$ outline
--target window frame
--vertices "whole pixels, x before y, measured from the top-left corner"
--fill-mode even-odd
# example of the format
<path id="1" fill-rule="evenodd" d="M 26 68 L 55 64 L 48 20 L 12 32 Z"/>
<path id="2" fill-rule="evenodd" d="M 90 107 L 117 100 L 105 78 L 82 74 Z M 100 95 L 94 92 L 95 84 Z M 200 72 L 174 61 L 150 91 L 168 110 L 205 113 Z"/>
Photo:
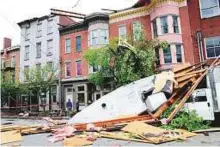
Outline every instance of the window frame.
<path id="1" fill-rule="evenodd" d="M 66 38 L 65 41 L 65 54 L 70 54 L 71 53 L 71 38 Z M 67 46 L 67 40 L 69 40 L 70 42 L 69 46 Z M 69 47 L 69 50 L 67 50 L 67 47 Z"/>
<path id="2" fill-rule="evenodd" d="M 30 69 L 29 71 L 29 66 L 24 66 L 24 80 L 25 82 L 29 80 L 29 73 Z M 25 74 L 27 71 L 27 75 Z"/>
<path id="3" fill-rule="evenodd" d="M 153 33 L 154 37 L 158 37 L 158 29 L 157 22 L 157 18 L 156 18 L 152 21 Z M 154 21 L 156 23 L 154 24 Z M 153 26 L 155 25 L 156 25 L 157 26 Z M 155 27 L 156 27 L 156 28 L 155 29 Z"/>
<path id="4" fill-rule="evenodd" d="M 75 37 L 76 41 L 75 42 L 76 52 L 81 52 L 82 50 L 82 37 L 83 36 L 79 35 Z M 80 43 L 78 45 L 78 40 L 76 39 L 80 38 Z M 79 48 L 78 49 L 78 47 L 79 47 Z"/>
<path id="5" fill-rule="evenodd" d="M 99 40 L 98 42 L 99 36 L 99 29 L 94 29 L 93 31 L 92 29 L 90 34 L 91 40 L 90 38 L 91 42 L 90 45 L 93 46 L 95 46 L 99 44 Z M 93 44 L 93 40 L 96 40 L 95 44 Z M 93 33 L 96 32 L 96 35 L 93 36 Z"/>
<path id="6" fill-rule="evenodd" d="M 30 46 L 28 45 L 26 45 L 25 48 L 24 60 L 26 61 L 30 59 Z M 27 50 L 28 48 L 28 52 Z"/>
<path id="7" fill-rule="evenodd" d="M 202 8 L 201 0 L 199 0 L 199 6 L 201 19 L 209 18 L 219 16 L 220 14 L 220 0 L 217 0 L 218 8 L 218 14 L 216 14 L 212 16 L 204 16 L 202 12 L 203 9 L 209 9 L 214 7 L 206 8 Z"/>
<path id="8" fill-rule="evenodd" d="M 30 27 L 26 27 L 25 30 L 25 41 L 31 40 L 30 39 Z"/>
<path id="9" fill-rule="evenodd" d="M 37 42 L 36 45 L 36 58 L 41 58 L 41 53 L 42 43 L 41 42 Z M 40 44 L 40 48 L 38 48 L 39 46 L 38 45 Z"/>
<path id="10" fill-rule="evenodd" d="M 65 78 L 67 78 L 71 77 L 71 61 L 66 61 L 65 64 Z M 67 72 L 67 68 L 68 70 L 67 65 L 69 65 L 69 75 L 67 75 L 68 71 Z"/>
<path id="11" fill-rule="evenodd" d="M 135 23 L 136 24 L 140 25 L 140 28 L 137 28 L 141 30 L 136 30 L 141 32 L 138 32 L 140 36 L 142 32 L 143 31 L 141 21 L 135 21 L 132 23 L 132 27 L 133 39 L 134 41 L 138 41 L 142 38 L 139 37 L 138 39 L 136 38 L 134 33 L 137 33 L 135 32 L 134 32 L 136 28 L 133 27 L 135 27 Z"/>
<path id="12" fill-rule="evenodd" d="M 177 63 L 182 63 L 183 61 L 183 55 L 182 57 L 183 54 L 182 49 L 182 45 L 180 44 L 175 44 L 176 52 L 176 59 Z M 181 55 L 181 62 L 178 62 L 178 55 Z M 178 49 L 180 49 L 180 53 L 177 52 L 177 46 L 181 47 Z"/>
<path id="13" fill-rule="evenodd" d="M 42 22 L 38 22 L 37 25 L 37 32 L 36 36 L 37 38 L 42 37 Z M 40 25 L 40 30 L 39 28 Z"/>
<path id="14" fill-rule="evenodd" d="M 162 16 L 161 15 L 160 20 L 161 24 L 160 22 L 161 28 L 161 34 L 164 35 L 162 34 L 168 34 L 169 32 L 169 27 L 168 20 L 168 16 Z M 162 24 L 162 20 L 161 22 L 162 18 L 165 18 L 166 22 L 166 25 L 163 26 Z M 164 30 L 165 26 L 167 28 L 167 32 L 165 33 Z"/>
<path id="15" fill-rule="evenodd" d="M 99 33 L 99 44 L 101 45 L 108 44 L 108 29 L 106 29 L 100 28 Z M 105 35 L 102 34 L 103 32 L 104 34 Z M 103 39 L 103 40 L 102 41 L 102 39 Z"/>
<path id="16" fill-rule="evenodd" d="M 12 56 L 11 57 L 11 67 L 16 67 L 16 56 L 14 55 Z M 12 59 L 13 59 L 13 60 L 12 61 Z"/>
<path id="17" fill-rule="evenodd" d="M 82 76 L 83 75 L 82 70 L 82 60 L 76 60 L 76 76 Z M 77 63 L 80 63 L 80 69 L 78 69 Z M 81 70 L 81 74 L 78 74 L 78 71 Z"/>
<path id="18" fill-rule="evenodd" d="M 118 30 L 119 34 L 118 32 L 119 38 L 124 39 L 128 38 L 127 37 L 127 28 L 125 24 L 124 25 L 120 25 L 118 26 Z M 125 28 L 125 34 L 122 35 L 120 29 L 121 28 Z"/>
<path id="19" fill-rule="evenodd" d="M 220 36 L 215 36 L 213 37 L 204 38 L 204 43 L 206 56 L 206 59 L 211 59 L 219 57 L 217 55 L 216 57 L 216 52 L 215 54 L 215 57 L 208 57 L 208 55 L 207 52 L 208 54 L 207 49 L 207 42 L 206 44 L 207 39 L 211 39 L 214 38 L 212 39 L 219 38 L 219 42 L 220 40 Z M 215 47 L 215 43 L 214 45 L 214 51 L 215 53 L 216 51 L 215 50 L 216 50 Z M 219 47 L 220 49 L 220 46 L 216 46 Z"/>
<path id="20" fill-rule="evenodd" d="M 52 22 L 53 24 L 53 19 L 48 19 L 47 24 L 47 33 L 48 35 L 53 33 L 52 27 L 53 28 Z"/>
<path id="21" fill-rule="evenodd" d="M 53 46 L 53 39 L 49 39 L 48 41 L 47 39 L 47 56 L 51 56 L 53 53 L 52 54 Z M 51 47 L 49 46 L 49 42 L 51 42 Z"/>
<path id="22" fill-rule="evenodd" d="M 164 64 L 172 64 L 173 62 L 172 55 L 171 46 L 170 44 L 167 48 L 163 48 L 163 52 Z M 169 49 L 170 52 L 171 62 L 166 62 L 164 50 L 166 49 Z"/>
<path id="23" fill-rule="evenodd" d="M 172 15 L 173 24 L 172 22 L 173 26 L 173 32 L 176 34 L 180 34 L 180 30 L 179 21 L 178 23 L 179 16 L 175 15 Z M 174 18 L 176 18 L 176 25 L 174 19 Z M 175 29 L 176 31 L 176 26 L 178 31 L 176 33 Z"/>

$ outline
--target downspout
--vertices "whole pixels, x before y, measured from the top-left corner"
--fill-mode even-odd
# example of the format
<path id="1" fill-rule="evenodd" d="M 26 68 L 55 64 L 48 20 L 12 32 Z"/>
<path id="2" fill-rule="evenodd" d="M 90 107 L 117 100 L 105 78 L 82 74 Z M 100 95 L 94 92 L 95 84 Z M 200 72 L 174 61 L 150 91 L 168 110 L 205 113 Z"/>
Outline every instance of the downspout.
<path id="1" fill-rule="evenodd" d="M 204 62 L 204 56 L 203 51 L 202 38 L 202 32 L 201 31 L 197 31 L 196 33 L 198 46 L 199 52 L 199 54 L 200 62 Z"/>

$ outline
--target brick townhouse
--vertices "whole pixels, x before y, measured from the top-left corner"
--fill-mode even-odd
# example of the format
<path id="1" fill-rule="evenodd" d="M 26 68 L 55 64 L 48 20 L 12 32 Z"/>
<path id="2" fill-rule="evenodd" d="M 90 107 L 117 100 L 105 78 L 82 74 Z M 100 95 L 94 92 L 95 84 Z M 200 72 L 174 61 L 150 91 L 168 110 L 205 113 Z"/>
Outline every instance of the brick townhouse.
<path id="1" fill-rule="evenodd" d="M 120 36 L 125 36 L 134 37 L 133 33 L 136 27 L 141 25 L 147 39 L 157 39 L 161 41 L 166 41 L 169 43 L 169 47 L 166 49 L 156 49 L 156 54 L 158 58 L 157 65 L 162 70 L 171 68 L 175 65 L 180 63 L 189 62 L 193 64 L 204 60 L 210 58 L 214 58 L 220 55 L 220 0 L 140 0 L 131 7 L 131 8 L 119 11 L 115 13 L 110 14 L 109 26 L 110 34 L 110 38 Z"/>
<path id="2" fill-rule="evenodd" d="M 3 81 L 7 81 L 11 83 L 17 83 L 19 82 L 19 78 L 20 60 L 20 47 L 19 45 L 13 46 L 11 46 L 11 39 L 9 38 L 4 38 L 3 43 L 3 48 L 1 51 L 1 69 L 2 77 L 1 77 Z M 13 99 L 9 99 L 7 105 L 10 107 L 15 107 L 16 105 L 16 100 Z M 3 105 L 3 101 L 1 104 Z M 18 97 L 14 98 L 16 99 Z"/>
<path id="3" fill-rule="evenodd" d="M 99 98 L 103 95 L 109 92 L 109 90 L 107 87 L 101 88 L 94 85 L 88 82 L 88 78 L 89 74 L 97 71 L 97 68 L 89 65 L 87 63 L 83 56 L 86 51 L 90 48 L 95 48 L 99 47 L 108 43 L 109 33 L 108 19 L 109 19 L 108 15 L 104 13 L 93 13 L 93 14 L 86 16 L 84 20 L 80 22 L 74 24 L 60 29 L 60 36 L 61 34 L 60 45 L 61 65 L 62 71 L 61 75 L 62 89 L 62 105 L 65 109 L 65 104 L 67 100 L 76 101 L 77 98 L 80 103 L 80 109 L 86 106 L 90 103 Z"/>

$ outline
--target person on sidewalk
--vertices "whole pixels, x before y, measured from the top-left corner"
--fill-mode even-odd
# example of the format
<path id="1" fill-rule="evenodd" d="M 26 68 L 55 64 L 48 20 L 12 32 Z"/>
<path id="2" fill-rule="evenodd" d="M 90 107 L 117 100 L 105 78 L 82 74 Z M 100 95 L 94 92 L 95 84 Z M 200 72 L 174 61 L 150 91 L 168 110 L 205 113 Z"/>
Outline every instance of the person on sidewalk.
<path id="1" fill-rule="evenodd" d="M 72 111 L 72 105 L 73 107 L 71 100 L 69 98 L 67 104 L 66 102 L 66 106 L 68 110 L 68 111 Z"/>
<path id="2" fill-rule="evenodd" d="M 76 112 L 79 112 L 79 100 L 77 98 L 76 103 Z"/>

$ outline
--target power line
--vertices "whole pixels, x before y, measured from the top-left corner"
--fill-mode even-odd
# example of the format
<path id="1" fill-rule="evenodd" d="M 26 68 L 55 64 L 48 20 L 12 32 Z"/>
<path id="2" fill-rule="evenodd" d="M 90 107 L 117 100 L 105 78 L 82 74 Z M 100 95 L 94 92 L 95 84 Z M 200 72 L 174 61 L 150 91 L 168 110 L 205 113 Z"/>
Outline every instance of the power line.
<path id="1" fill-rule="evenodd" d="M 76 6 L 79 4 L 80 0 L 78 0 L 72 8 L 78 7 Z"/>

